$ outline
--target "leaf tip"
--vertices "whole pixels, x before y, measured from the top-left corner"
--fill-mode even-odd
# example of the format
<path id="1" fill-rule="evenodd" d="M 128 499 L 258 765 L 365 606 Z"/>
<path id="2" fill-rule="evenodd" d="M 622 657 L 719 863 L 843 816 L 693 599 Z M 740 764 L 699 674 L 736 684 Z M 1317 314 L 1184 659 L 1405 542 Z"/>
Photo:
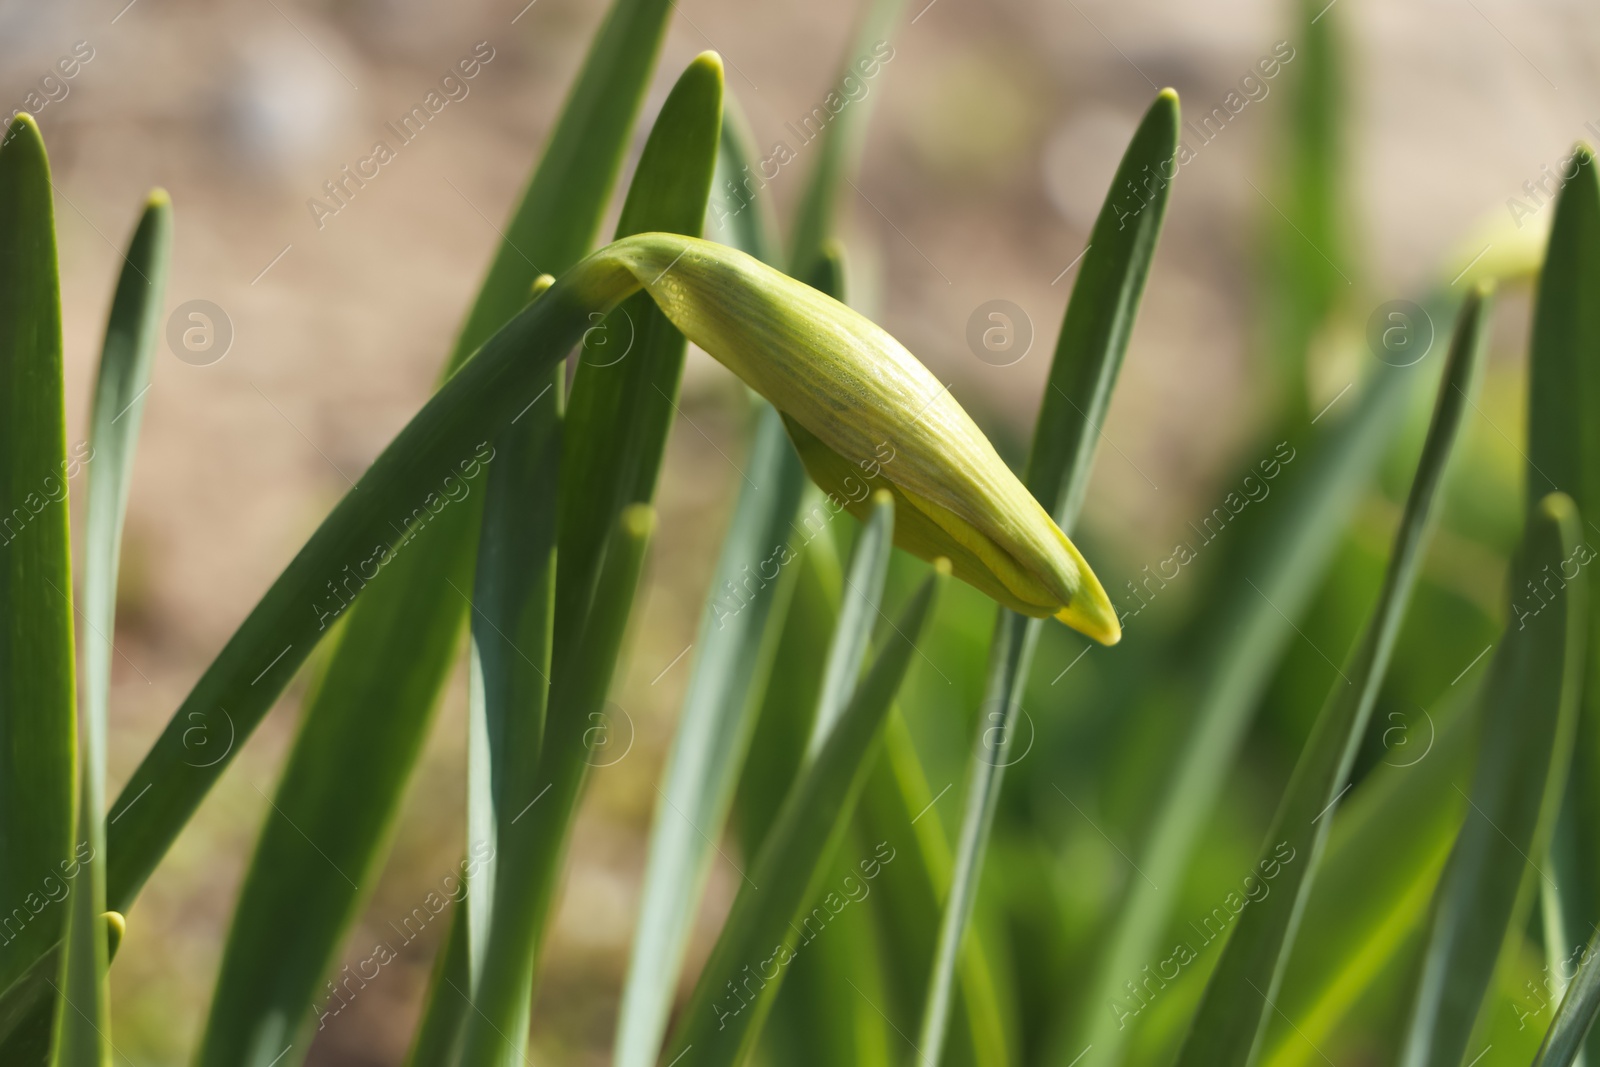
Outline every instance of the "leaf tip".
<path id="1" fill-rule="evenodd" d="M 16 142 L 33 145 L 40 155 L 44 155 L 44 149 L 42 135 L 36 120 L 31 114 L 25 111 L 19 111 L 8 126 L 5 137 L 0 142 L 0 149 L 4 149 Z"/>
<path id="2" fill-rule="evenodd" d="M 719 53 L 714 50 L 706 50 L 697 55 L 689 66 L 689 70 L 699 70 L 711 74 L 720 82 L 724 76 L 724 63 Z"/>

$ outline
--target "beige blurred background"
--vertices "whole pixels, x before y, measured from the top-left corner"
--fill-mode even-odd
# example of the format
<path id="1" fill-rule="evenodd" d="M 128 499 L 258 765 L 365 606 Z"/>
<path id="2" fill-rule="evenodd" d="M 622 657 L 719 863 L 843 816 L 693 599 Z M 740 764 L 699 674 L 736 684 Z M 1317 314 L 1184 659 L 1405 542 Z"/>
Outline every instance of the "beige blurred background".
<path id="1" fill-rule="evenodd" d="M 160 352 L 148 401 L 129 518 L 113 709 L 112 786 L 119 786 L 209 659 L 333 503 L 422 402 L 605 6 L 600 0 L 279 0 L 2 1 L 0 5 L 0 105 L 11 111 L 36 101 L 55 171 L 66 321 L 69 437 L 85 433 L 89 386 L 119 255 L 149 186 L 170 189 L 178 218 L 168 307 L 206 299 L 225 311 L 234 335 L 225 358 L 201 367 Z M 910 0 L 867 98 L 875 109 L 858 183 L 842 200 L 858 300 L 922 357 L 1001 441 L 1027 433 L 1078 254 L 1123 146 L 1157 85 L 1176 86 L 1190 115 L 1215 106 L 1291 29 L 1291 12 L 1274 0 L 1159 3 L 1152 0 Z M 1466 232 L 1507 214 L 1506 202 L 1600 118 L 1600 8 L 1573 0 L 1337 0 L 1324 16 L 1338 21 L 1351 52 L 1351 244 L 1379 281 L 1356 300 L 1414 295 Z M 1252 336 L 1251 274 L 1273 141 L 1288 117 L 1272 84 L 1182 171 L 1092 491 L 1088 523 L 1135 560 L 1161 543 L 1251 428 L 1261 359 Z M 734 488 L 744 426 L 729 375 L 697 353 L 689 365 L 683 410 L 662 483 L 662 530 L 618 702 L 632 731 L 629 754 L 592 781 L 539 995 L 535 1062 L 604 1062 L 661 761 L 693 655 L 685 656 Z M 198 1033 L 238 883 L 296 719 L 300 682 L 244 749 L 143 894 L 113 975 L 118 1053 L 141 1067 L 186 1062 Z M 763 150 L 827 94 L 849 39 L 856 5 L 842 0 L 679 0 L 634 151 L 673 77 L 698 51 L 716 48 Z M 455 679 L 411 792 L 392 855 L 353 947 L 412 908 L 456 861 L 463 831 L 463 683 Z M 320 1034 L 314 1064 L 396 1064 L 403 1056 L 431 961 L 432 931 Z M 494 54 L 469 87 L 321 228 L 306 204 L 482 41 Z M 977 360 L 964 339 L 972 311 L 993 298 L 1015 302 L 1035 326 L 1033 351 L 1007 368 Z M 779 206 L 793 206 L 812 161 L 804 149 L 771 185 Z M 41 83 L 74 48 L 93 54 L 70 79 Z M 707 901 L 707 930 L 729 898 L 722 871 Z"/>

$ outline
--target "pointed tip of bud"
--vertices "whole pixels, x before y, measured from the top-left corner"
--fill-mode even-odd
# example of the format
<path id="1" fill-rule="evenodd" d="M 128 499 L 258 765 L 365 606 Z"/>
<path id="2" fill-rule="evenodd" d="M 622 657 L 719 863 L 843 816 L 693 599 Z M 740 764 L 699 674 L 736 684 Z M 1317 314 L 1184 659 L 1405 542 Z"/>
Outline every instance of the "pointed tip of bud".
<path id="1" fill-rule="evenodd" d="M 1103 588 L 1091 572 L 1084 571 L 1088 580 L 1069 604 L 1054 615 L 1057 620 L 1106 646 L 1116 645 L 1121 640 L 1122 630 L 1116 611 Z"/>

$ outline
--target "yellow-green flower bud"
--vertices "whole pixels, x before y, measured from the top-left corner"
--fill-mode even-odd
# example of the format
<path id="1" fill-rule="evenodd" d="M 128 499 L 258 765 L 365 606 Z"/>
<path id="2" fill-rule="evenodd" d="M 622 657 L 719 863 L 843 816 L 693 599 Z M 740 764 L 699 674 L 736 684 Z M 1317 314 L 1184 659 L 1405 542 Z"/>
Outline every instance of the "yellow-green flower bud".
<path id="1" fill-rule="evenodd" d="M 652 233 L 621 240 L 598 253 L 629 271 L 681 332 L 733 371 L 781 412 L 811 477 L 853 513 L 865 515 L 873 487 L 886 486 L 896 497 L 895 543 L 926 560 L 949 558 L 955 575 L 1008 607 L 1033 617 L 1053 617 L 1107 645 L 1120 639 L 1120 625 L 1107 595 L 1080 553 L 994 450 L 992 444 L 942 384 L 891 335 L 849 307 L 731 248 L 679 235 Z"/>

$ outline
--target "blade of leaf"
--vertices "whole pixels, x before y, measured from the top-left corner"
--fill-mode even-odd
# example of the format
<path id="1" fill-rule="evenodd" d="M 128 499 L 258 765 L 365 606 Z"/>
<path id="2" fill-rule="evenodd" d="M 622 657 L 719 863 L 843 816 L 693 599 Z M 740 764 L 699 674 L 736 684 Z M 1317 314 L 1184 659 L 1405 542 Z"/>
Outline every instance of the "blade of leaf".
<path id="1" fill-rule="evenodd" d="M 1581 144 L 1574 151 L 1575 174 L 1558 192 L 1543 271 L 1539 277 L 1529 352 L 1528 447 L 1525 479 L 1530 501 L 1548 488 L 1571 494 L 1584 517 L 1600 511 L 1600 376 L 1593 367 L 1600 348 L 1600 184 L 1596 179 L 1594 156 Z M 1576 946 L 1572 941 L 1600 922 L 1600 861 L 1586 844 L 1600 835 L 1600 597 L 1590 603 L 1585 684 L 1575 743 L 1575 772 L 1570 775 L 1551 855 L 1552 885 L 1544 887 L 1550 906 L 1543 910 L 1550 957 L 1563 960 Z M 1590 1060 L 1600 1056 L 1600 1038 L 1589 1042 Z"/>
<path id="2" fill-rule="evenodd" d="M 815 164 L 797 210 L 791 247 L 790 273 L 797 278 L 810 278 L 834 229 L 834 219 L 840 187 L 858 168 L 874 93 L 835 113 L 823 130 Z M 864 0 L 861 16 L 838 80 L 858 75 L 855 65 L 881 45 L 904 8 L 904 0 Z"/>
<path id="3" fill-rule="evenodd" d="M 670 6 L 669 0 L 618 0 L 590 53 L 539 166 L 509 226 L 479 298 L 456 345 L 451 363 L 457 371 L 473 351 L 524 305 L 536 270 L 523 256 L 537 256 L 545 269 L 562 269 L 582 255 L 593 239 L 648 81 Z M 136 776 L 139 784 L 125 790 L 116 807 L 123 808 L 148 784 L 152 791 L 112 827 L 110 901 L 124 909 L 226 762 L 226 758 L 208 768 L 195 768 L 162 778 Z M 237 734 L 248 734 L 306 652 L 296 647 L 253 688 L 246 682 L 228 709 Z M 176 726 L 190 710 L 213 716 L 215 703 L 196 692 L 174 720 Z M 410 515 L 417 502 L 393 508 L 389 521 Z M 473 451 L 470 444 L 440 465 L 446 469 Z M 384 656 L 362 655 L 362 662 L 391 656 L 392 647 L 374 641 L 374 647 L 388 649 Z M 317 595 L 315 591 L 301 605 L 303 612 Z M 449 554 L 434 548 L 433 554 L 442 560 Z M 353 643 L 346 633 L 342 648 Z"/>
<path id="4" fill-rule="evenodd" d="M 1401 754 L 1373 771 L 1336 810 L 1327 850 L 1311 892 L 1276 1004 L 1283 1012 L 1274 1015 L 1259 1062 L 1266 1067 L 1306 1067 L 1321 1060 L 1316 1050 L 1338 1034 L 1365 992 L 1409 950 L 1426 917 L 1430 899 L 1461 824 L 1466 801 L 1450 784 L 1471 772 L 1475 741 L 1470 712 L 1478 697 L 1469 689 L 1436 706 L 1425 718 L 1429 728 L 1419 757 Z"/>
<path id="5" fill-rule="evenodd" d="M 795 579 L 787 567 L 775 582 L 762 582 L 734 612 L 725 605 L 725 589 L 743 587 L 745 572 L 786 540 L 807 481 L 777 413 L 764 400 L 753 398 L 756 428 L 734 514 L 720 552 L 697 636 L 679 725 L 663 774 L 661 796 L 652 827 L 637 924 L 619 1008 L 614 1058 L 618 1067 L 643 1067 L 654 1063 L 665 1034 L 677 979 L 714 851 L 696 827 L 716 828 L 724 823 L 750 739 L 756 707 L 751 695 L 761 688 L 774 659 L 780 632 L 771 622 L 783 619 Z M 768 200 L 756 199 L 734 212 L 711 210 L 726 227 L 728 242 L 764 260 L 772 254 Z M 755 158 L 737 108 L 725 96 L 716 187 L 723 188 Z"/>
<path id="6" fill-rule="evenodd" d="M 1579 517 L 1569 497 L 1552 493 L 1532 510 L 1509 584 L 1510 615 L 1519 625 L 1509 626 L 1490 668 L 1480 706 L 1482 739 L 1477 766 L 1467 795 L 1469 810 L 1435 895 L 1421 973 L 1417 981 L 1400 1063 L 1407 1067 L 1455 1065 L 1461 1063 L 1483 999 L 1506 947 L 1521 937 L 1536 880 L 1547 877 L 1532 857 L 1543 857 L 1562 795 L 1579 701 L 1587 613 L 1585 579 L 1581 568 L 1568 580 L 1564 568 L 1580 545 Z M 1537 578 L 1549 599 L 1522 605 Z M 1562 579 L 1552 589 L 1546 571 L 1559 571 Z"/>
<path id="7" fill-rule="evenodd" d="M 240 946 L 225 961 L 203 1046 L 213 1062 L 235 1062 L 236 1049 L 252 1041 L 269 1060 L 290 1044 L 314 989 L 359 905 L 358 879 L 365 882 L 385 850 L 401 792 L 416 759 L 454 653 L 471 577 L 481 492 L 446 509 L 410 551 L 391 564 L 346 623 L 341 642 L 305 712 L 305 723 L 275 799 L 284 817 L 269 823 L 241 895 L 240 917 L 229 942 Z M 594 44 L 536 170 L 510 222 L 444 371 L 447 377 L 493 332 L 524 305 L 538 264 L 559 272 L 587 251 L 597 231 L 660 45 L 669 6 L 664 0 L 618 0 Z M 308 902 L 296 879 L 281 880 L 283 854 L 304 853 L 308 838 L 349 876 L 323 880 L 318 901 Z M 164 838 L 157 837 L 111 898 L 125 908 L 210 781 L 196 781 Z M 223 704 L 223 717 L 212 708 L 197 709 L 219 737 L 248 732 L 266 709 Z M 272 960 L 280 1002 L 259 996 L 255 976 L 262 960 Z M 405 525 L 412 506 L 392 517 Z M 295 944 L 284 944 L 283 931 L 295 931 Z M 470 450 L 459 462 L 478 464 Z M 438 491 L 455 492 L 459 479 Z M 209 763 L 210 753 L 189 763 Z M 407 534 L 424 532 L 407 523 Z"/>
<path id="8" fill-rule="evenodd" d="M 1584 1049 L 1587 1036 L 1592 1030 L 1596 1017 L 1600 1015 L 1600 931 L 1597 931 L 1587 945 L 1582 962 L 1568 985 L 1554 1019 L 1532 1067 L 1566 1067 L 1578 1060 Z"/>
<path id="9" fill-rule="evenodd" d="M 708 202 L 709 236 L 719 242 L 742 250 L 771 265 L 779 264 L 778 243 L 770 198 L 757 197 L 750 189 L 750 169 L 759 162 L 747 121 L 733 93 L 725 92 L 723 122 L 712 198 Z"/>
<path id="10" fill-rule="evenodd" d="M 543 707 L 534 715 L 528 697 L 552 686 L 552 712 L 586 736 L 599 705 L 560 703 L 563 693 L 585 685 L 566 680 L 591 674 L 610 679 L 617 648 L 570 640 L 589 616 L 605 540 L 599 535 L 631 501 L 647 501 L 653 496 L 687 344 L 644 293 L 629 300 L 599 328 L 611 333 L 619 313 L 630 325 L 628 350 L 619 356 L 591 343 L 575 375 L 566 447 L 556 456 L 533 459 L 551 478 L 541 486 L 507 486 L 513 500 L 504 526 L 486 524 L 480 559 L 478 594 L 485 607 L 475 639 L 486 698 L 488 766 L 472 766 L 475 784 L 494 782 L 494 795 L 480 798 L 473 813 L 474 845 L 493 845 L 493 902 L 481 916 L 476 893 L 469 915 L 478 956 L 463 1064 L 480 1064 L 520 1057 L 528 1027 L 534 967 L 545 915 L 526 905 L 530 886 L 557 880 L 559 849 L 547 847 L 553 825 L 568 833 L 578 790 L 587 768 L 587 746 L 539 748 Z M 650 134 L 619 223 L 618 238 L 649 229 L 696 233 L 704 218 L 720 133 L 723 77 L 720 59 L 708 52 L 691 63 L 668 96 Z M 560 553 L 542 556 L 544 567 L 559 559 L 554 603 L 546 580 L 530 581 L 534 605 L 521 606 L 525 545 L 556 537 L 556 526 L 532 531 L 533 522 L 515 517 L 533 491 L 553 500 L 560 487 Z M 549 677 L 525 657 L 491 651 L 510 634 L 548 640 L 552 610 L 562 652 Z M 548 779 L 565 775 L 576 787 L 557 789 L 544 809 L 516 825 Z M 606 612 L 617 606 L 594 603 L 592 610 Z M 523 723 L 513 732 L 501 724 L 519 720 Z M 605 685 L 589 689 L 603 701 Z M 548 649 L 537 659 L 550 664 Z M 537 621 L 531 632 L 522 619 Z"/>
<path id="11" fill-rule="evenodd" d="M 663 1058 L 667 1062 L 693 1048 L 697 1060 L 714 1066 L 740 1063 L 754 1045 L 787 966 L 799 946 L 799 930 L 794 924 L 807 904 L 818 897 L 829 866 L 823 861 L 841 840 L 873 755 L 880 728 L 910 660 L 940 584 L 938 576 L 926 580 L 896 622 L 875 661 L 818 756 L 803 769 L 733 906 Z M 738 983 L 751 995 L 751 1004 L 730 992 Z M 748 987 L 750 974 L 759 974 L 757 989 Z M 777 972 L 767 972 L 776 959 Z"/>
<path id="12" fill-rule="evenodd" d="M 1485 318 L 1484 294 L 1474 291 L 1461 308 L 1432 419 L 1390 555 L 1383 585 L 1363 633 L 1335 682 L 1297 764 L 1260 854 L 1260 870 L 1279 869 L 1272 892 L 1243 911 L 1233 926 L 1177 1061 L 1178 1067 L 1197 1067 L 1202 1064 L 1248 1064 L 1254 1062 L 1282 982 L 1284 965 L 1325 848 L 1334 810 L 1343 794 L 1390 659 L 1432 529 L 1435 500 L 1478 374 Z M 1281 858 L 1285 845 L 1299 862 Z"/>
<path id="13" fill-rule="evenodd" d="M 641 1067 L 655 1063 L 696 908 L 709 868 L 711 848 L 696 827 L 712 829 L 723 826 L 754 718 L 745 712 L 752 691 L 770 666 L 779 630 L 767 621 L 779 617 L 792 588 L 791 566 L 752 595 L 735 614 L 719 604 L 719 591 L 743 580 L 743 569 L 768 556 L 773 545 L 786 543 L 806 479 L 776 412 L 765 406 L 761 411 L 746 470 L 759 490 L 742 490 L 712 578 L 712 591 L 695 642 L 698 651 L 682 705 L 683 710 L 664 774 L 652 831 L 638 923 L 620 1012 L 616 1059 L 618 1067 Z"/>
<path id="14" fill-rule="evenodd" d="M 1385 366 L 1366 384 L 1346 419 L 1330 428 L 1307 461 L 1299 482 L 1285 487 L 1283 504 L 1258 529 L 1244 556 L 1255 561 L 1245 581 L 1225 587 L 1222 601 L 1211 606 L 1210 644 L 1197 659 L 1204 666 L 1195 686 L 1193 724 L 1140 854 L 1134 857 L 1145 877 L 1132 880 L 1094 970 L 1094 976 L 1076 1016 L 1055 1043 L 1055 1057 L 1063 1065 L 1090 1043 L 1107 1064 L 1117 1063 L 1128 1033 L 1105 1007 L 1117 1001 L 1126 980 L 1150 960 L 1172 911 L 1194 845 L 1235 757 L 1258 700 L 1295 629 L 1287 622 L 1303 612 L 1332 556 L 1349 515 L 1398 426 L 1410 389 L 1425 372 Z"/>
<path id="15" fill-rule="evenodd" d="M 76 755 L 72 588 L 67 494 L 69 478 L 89 459 L 77 450 L 69 460 L 65 437 L 61 321 L 50 172 L 42 139 L 32 117 L 24 112 L 11 122 L 0 148 L 0 508 L 0 671 L 0 898 L 7 908 L 21 909 L 26 922 L 7 926 L 0 950 L 0 988 L 9 985 L 59 938 L 67 909 L 46 906 L 51 886 L 75 877 L 92 855 L 75 851 L 72 842 Z"/>
<path id="16" fill-rule="evenodd" d="M 881 1007 L 882 968 L 869 911 L 862 908 L 841 912 L 831 924 L 839 929 L 791 963 L 766 1019 L 770 1052 L 789 1064 L 851 1063 L 866 1067 L 895 1063 Z M 828 648 L 819 683 L 813 688 L 814 706 L 799 717 L 801 731 L 810 723 L 809 743 L 802 731 L 794 749 L 800 760 L 778 788 L 782 790 L 779 812 L 800 772 L 824 746 L 854 690 L 883 595 L 892 543 L 891 508 L 876 509 L 857 539 L 848 570 L 827 591 L 826 630 L 804 634 L 811 642 L 790 651 L 799 658 L 795 669 L 816 673 L 816 650 Z M 851 828 L 844 831 L 842 844 L 819 861 L 823 869 L 816 874 L 830 884 L 870 891 L 857 876 L 854 857 L 874 853 Z M 816 536 L 801 551 L 824 545 L 819 555 L 831 550 L 831 537 Z M 757 724 L 757 734 L 774 725 L 764 721 Z M 759 858 L 759 844 L 744 854 Z M 755 765 L 747 765 L 746 773 L 757 772 Z"/>
<path id="17" fill-rule="evenodd" d="M 951 857 L 948 839 L 933 806 L 937 798 L 929 785 L 904 716 L 894 710 L 885 726 L 883 753 L 866 781 L 859 816 L 865 839 L 907 843 L 904 860 L 885 867 L 878 886 L 880 927 L 890 965 L 887 979 L 896 1016 L 914 1025 L 935 951 L 940 911 L 950 880 Z M 946 1062 L 998 1067 L 1008 1063 L 1006 1035 L 990 965 L 977 929 L 972 930 L 959 960 L 951 1034 L 947 1045 Z"/>
<path id="18" fill-rule="evenodd" d="M 1124 155 L 1090 237 L 1064 317 L 1031 449 L 1026 484 L 1069 535 L 1082 503 L 1110 396 L 1119 372 L 1163 220 L 1177 146 L 1179 111 L 1177 93 L 1164 89 L 1149 108 Z M 962 822 L 949 893 L 945 903 L 916 1047 L 929 1062 L 938 1063 L 949 1026 L 955 974 L 976 898 L 978 877 L 999 797 L 1006 749 L 1014 736 L 1022 689 L 1042 623 L 1003 611 L 997 616 L 983 706 L 1002 710 L 1000 727 L 984 722 L 970 761 Z M 1145 172 L 1152 169 L 1161 177 L 1148 202 L 1127 221 L 1122 189 L 1146 180 Z M 1001 751 L 991 751 L 997 738 Z"/>
<path id="19" fill-rule="evenodd" d="M 1322 0 L 1301 0 L 1294 4 L 1296 23 L 1289 75 L 1284 81 L 1285 121 L 1278 142 L 1284 147 L 1279 162 L 1280 186 L 1258 194 L 1259 212 L 1268 231 L 1263 302 L 1269 354 L 1273 357 L 1280 384 L 1277 394 L 1294 424 L 1304 425 L 1309 417 L 1306 372 L 1308 350 L 1335 308 L 1351 291 L 1352 283 L 1339 265 L 1348 265 L 1348 208 L 1345 202 L 1345 109 L 1344 60 L 1339 28 L 1342 11 L 1329 9 Z"/>
<path id="20" fill-rule="evenodd" d="M 56 1015 L 53 1063 L 68 1067 L 108 1067 L 111 1061 L 109 1003 L 105 977 L 109 961 L 102 914 L 105 909 L 104 827 L 106 736 L 119 557 L 134 456 L 154 351 L 159 338 L 172 230 L 170 197 L 159 189 L 150 196 L 128 248 L 112 304 L 98 372 L 91 419 L 90 451 L 98 461 L 89 472 L 83 618 L 88 628 L 84 655 L 83 760 L 77 836 L 92 856 L 79 873 L 88 877 L 71 899 L 62 955 L 61 996 Z"/>

